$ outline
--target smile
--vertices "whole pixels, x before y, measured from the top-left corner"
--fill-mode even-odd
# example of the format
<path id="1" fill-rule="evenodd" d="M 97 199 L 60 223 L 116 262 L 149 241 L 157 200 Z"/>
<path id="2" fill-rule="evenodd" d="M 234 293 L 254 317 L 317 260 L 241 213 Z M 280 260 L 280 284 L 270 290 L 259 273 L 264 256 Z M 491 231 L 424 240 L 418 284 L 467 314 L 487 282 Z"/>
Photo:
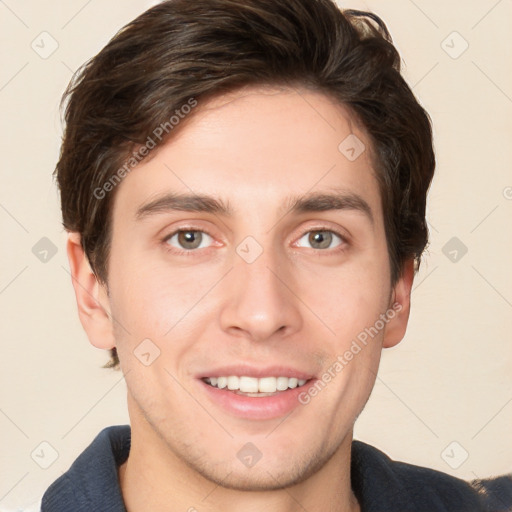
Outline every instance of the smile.
<path id="1" fill-rule="evenodd" d="M 306 379 L 298 379 L 294 377 L 277 376 L 258 378 L 246 376 L 234 376 L 230 376 L 210 377 L 203 379 L 208 385 L 221 389 L 225 389 L 236 392 L 246 393 L 250 396 L 267 396 L 267 394 L 275 393 L 279 391 L 284 391 L 302 386 L 306 383 Z"/>

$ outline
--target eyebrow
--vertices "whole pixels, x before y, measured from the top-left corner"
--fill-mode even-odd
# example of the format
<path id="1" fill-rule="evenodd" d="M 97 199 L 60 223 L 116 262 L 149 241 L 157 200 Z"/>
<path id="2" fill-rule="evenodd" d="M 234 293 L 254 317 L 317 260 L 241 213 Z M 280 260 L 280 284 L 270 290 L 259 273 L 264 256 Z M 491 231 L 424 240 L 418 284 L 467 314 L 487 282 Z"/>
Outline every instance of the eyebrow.
<path id="1" fill-rule="evenodd" d="M 351 210 L 364 214 L 373 225 L 374 219 L 372 211 L 367 201 L 357 194 L 351 192 L 341 191 L 340 192 L 320 193 L 310 193 L 300 197 L 292 197 L 288 198 L 288 211 L 297 213 L 316 212 L 336 210 Z"/>
<path id="2" fill-rule="evenodd" d="M 141 220 L 146 217 L 151 215 L 173 211 L 180 211 L 209 213 L 218 214 L 229 217 L 233 215 L 233 211 L 229 204 L 223 201 L 222 199 L 200 194 L 186 194 L 168 193 L 140 206 L 136 213 L 136 219 Z"/>
<path id="3" fill-rule="evenodd" d="M 180 211 L 216 214 L 231 218 L 235 213 L 230 203 L 216 197 L 200 194 L 189 194 L 167 193 L 139 207 L 136 213 L 136 219 L 140 220 L 153 215 L 175 211 Z M 352 192 L 340 191 L 338 192 L 318 192 L 308 193 L 302 196 L 287 196 L 281 211 L 286 215 L 290 213 L 302 213 L 338 210 L 350 210 L 359 212 L 365 215 L 372 224 L 374 223 L 373 213 L 368 203 L 360 196 Z"/>

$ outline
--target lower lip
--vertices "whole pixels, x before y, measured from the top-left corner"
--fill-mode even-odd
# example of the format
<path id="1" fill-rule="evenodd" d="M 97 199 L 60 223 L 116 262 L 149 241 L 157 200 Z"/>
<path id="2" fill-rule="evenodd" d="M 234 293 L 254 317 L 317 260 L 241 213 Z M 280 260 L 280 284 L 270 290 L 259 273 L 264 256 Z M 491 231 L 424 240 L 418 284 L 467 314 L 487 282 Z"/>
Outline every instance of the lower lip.
<path id="1" fill-rule="evenodd" d="M 257 397 L 251 397 L 237 394 L 231 391 L 214 387 L 201 380 L 198 381 L 212 401 L 226 410 L 230 413 L 238 417 L 255 420 L 264 420 L 282 417 L 290 413 L 297 407 L 302 405 L 299 400 L 299 395 L 306 390 L 313 384 L 315 379 L 311 379 L 305 385 L 277 393 L 271 396 Z"/>

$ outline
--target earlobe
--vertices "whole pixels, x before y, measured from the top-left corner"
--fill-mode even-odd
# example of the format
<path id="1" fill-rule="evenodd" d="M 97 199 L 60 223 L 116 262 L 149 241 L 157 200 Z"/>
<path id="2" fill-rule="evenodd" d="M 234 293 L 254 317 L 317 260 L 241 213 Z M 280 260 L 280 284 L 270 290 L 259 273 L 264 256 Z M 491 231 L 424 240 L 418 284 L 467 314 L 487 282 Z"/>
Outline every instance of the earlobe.
<path id="1" fill-rule="evenodd" d="M 75 232 L 68 233 L 67 252 L 80 320 L 91 344 L 98 348 L 109 349 L 115 347 L 115 342 L 108 298 L 106 287 L 98 281 L 90 266 L 87 258 L 81 245 L 80 234 Z"/>
<path id="2" fill-rule="evenodd" d="M 383 343 L 383 348 L 389 348 L 395 346 L 402 340 L 405 335 L 407 327 L 410 311 L 410 297 L 414 276 L 414 259 L 410 259 L 405 262 L 402 274 L 393 289 L 392 298 L 389 307 L 389 315 L 390 320 L 386 326 Z"/>

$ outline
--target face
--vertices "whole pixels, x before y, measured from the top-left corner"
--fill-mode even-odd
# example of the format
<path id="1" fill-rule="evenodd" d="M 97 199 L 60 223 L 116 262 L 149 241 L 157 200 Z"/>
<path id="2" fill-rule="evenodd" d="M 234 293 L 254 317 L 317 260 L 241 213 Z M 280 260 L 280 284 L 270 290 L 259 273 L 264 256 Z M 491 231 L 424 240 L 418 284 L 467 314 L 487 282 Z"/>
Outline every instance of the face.
<path id="1" fill-rule="evenodd" d="M 148 442 L 159 446 L 172 465 L 180 463 L 209 480 L 237 489 L 269 489 L 297 483 L 336 463 L 350 445 L 353 424 L 373 388 L 382 346 L 402 337 L 406 320 L 393 303 L 404 288 L 402 280 L 392 288 L 379 191 L 370 156 L 370 141 L 345 108 L 318 93 L 285 89 L 249 89 L 209 101 L 174 138 L 125 177 L 115 194 L 108 280 L 108 309 L 113 319 L 112 333 L 126 379 L 132 429 L 143 432 Z"/>

